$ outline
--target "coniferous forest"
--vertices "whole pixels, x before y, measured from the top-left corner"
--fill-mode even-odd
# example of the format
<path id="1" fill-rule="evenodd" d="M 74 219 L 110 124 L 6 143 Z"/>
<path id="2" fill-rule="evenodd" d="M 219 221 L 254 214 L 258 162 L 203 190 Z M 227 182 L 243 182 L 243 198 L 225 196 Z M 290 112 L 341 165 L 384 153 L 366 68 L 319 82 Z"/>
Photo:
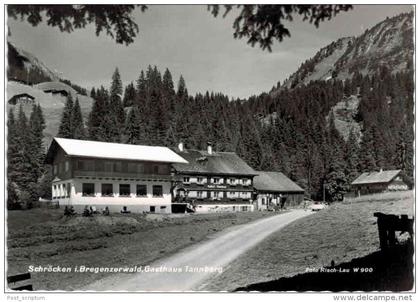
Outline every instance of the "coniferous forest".
<path id="1" fill-rule="evenodd" d="M 301 186 L 311 198 L 322 199 L 324 191 L 328 201 L 340 201 L 349 189 L 349 184 L 362 172 L 384 169 L 402 169 L 404 177 L 409 184 L 413 184 L 414 92 L 413 72 L 393 73 L 385 68 L 368 77 L 356 72 L 349 80 L 314 81 L 292 89 L 283 89 L 275 94 L 263 94 L 245 99 L 232 99 L 220 93 L 208 92 L 193 96 L 188 93 L 187 84 L 182 76 L 175 82 L 168 68 L 163 73 L 156 67 L 149 66 L 145 71 L 140 71 L 138 78 L 124 88 L 118 68 L 114 71 L 109 89 L 102 87 L 92 89 L 90 95 L 94 100 L 88 120 L 83 121 L 78 100 L 68 99 L 62 115 L 61 125 L 57 130 L 60 137 L 135 144 L 156 145 L 175 147 L 181 140 L 189 149 L 204 149 L 209 140 L 217 151 L 234 151 L 256 170 L 281 171 Z M 8 128 L 10 141 L 8 154 L 9 198 L 11 202 L 25 198 L 31 201 L 40 196 L 49 198 L 49 169 L 43 166 L 42 130 L 45 125 L 40 107 L 35 106 L 29 121 L 21 110 L 16 118 L 10 111 Z M 346 141 L 336 128 L 331 107 L 350 96 L 358 96 L 360 103 L 353 117 L 361 126 L 361 134 L 352 128 Z"/>

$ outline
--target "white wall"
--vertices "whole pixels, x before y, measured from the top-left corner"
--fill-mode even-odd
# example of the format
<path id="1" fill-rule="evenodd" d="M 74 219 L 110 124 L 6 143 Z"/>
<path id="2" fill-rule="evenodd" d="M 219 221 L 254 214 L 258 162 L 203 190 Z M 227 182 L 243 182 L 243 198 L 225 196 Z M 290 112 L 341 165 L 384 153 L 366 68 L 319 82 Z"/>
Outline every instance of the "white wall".
<path id="1" fill-rule="evenodd" d="M 73 179 L 71 180 L 55 182 L 51 185 L 58 185 L 62 183 L 71 183 L 71 194 L 70 198 L 66 198 L 54 199 L 59 201 L 61 205 L 83 205 L 96 206 L 98 209 L 104 206 L 112 206 L 111 208 L 119 211 L 123 206 L 127 206 L 130 211 L 130 208 L 136 208 L 140 211 L 148 211 L 150 206 L 156 206 L 156 212 L 171 213 L 171 205 L 170 182 L 154 181 L 139 181 L 141 182 L 129 181 L 101 180 L 79 179 Z M 113 183 L 113 189 L 114 197 L 101 197 L 101 183 Z M 95 196 L 82 196 L 82 183 L 94 183 L 95 187 Z M 130 184 L 130 189 L 131 195 L 128 197 L 119 197 L 119 184 Z M 147 197 L 136 197 L 136 185 L 138 184 L 147 185 Z M 152 197 L 152 185 L 161 185 L 163 188 L 163 197 Z M 166 209 L 160 209 L 161 206 L 166 206 Z"/>

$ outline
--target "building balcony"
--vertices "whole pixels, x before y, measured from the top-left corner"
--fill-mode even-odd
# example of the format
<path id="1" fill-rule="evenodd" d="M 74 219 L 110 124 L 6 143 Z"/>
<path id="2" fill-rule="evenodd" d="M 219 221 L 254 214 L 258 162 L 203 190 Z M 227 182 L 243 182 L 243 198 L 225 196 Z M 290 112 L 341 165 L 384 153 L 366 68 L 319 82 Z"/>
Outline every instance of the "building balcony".
<path id="1" fill-rule="evenodd" d="M 96 178 L 119 179 L 131 179 L 152 180 L 172 181 L 172 176 L 167 174 L 163 175 L 155 174 L 143 174 L 139 173 L 121 172 L 116 172 L 94 171 L 87 171 L 75 170 L 73 173 L 74 177 L 85 177 Z"/>

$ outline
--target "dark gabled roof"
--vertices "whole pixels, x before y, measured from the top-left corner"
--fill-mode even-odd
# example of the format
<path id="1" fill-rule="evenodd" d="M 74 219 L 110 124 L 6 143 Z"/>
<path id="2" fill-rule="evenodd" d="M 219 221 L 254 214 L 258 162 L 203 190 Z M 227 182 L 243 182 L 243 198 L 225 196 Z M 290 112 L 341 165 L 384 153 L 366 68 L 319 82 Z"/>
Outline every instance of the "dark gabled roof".
<path id="1" fill-rule="evenodd" d="M 52 81 L 50 82 L 43 82 L 35 85 L 35 87 L 45 92 L 65 92 L 74 96 L 77 94 L 76 90 L 75 90 L 70 86 L 64 83 L 57 81 Z"/>
<path id="2" fill-rule="evenodd" d="M 213 152 L 210 155 L 207 151 L 193 150 L 185 150 L 181 152 L 177 149 L 173 149 L 176 153 L 188 161 L 188 164 L 174 164 L 173 167 L 179 173 L 208 174 L 231 175 L 247 175 L 252 176 L 258 174 L 250 166 L 235 153 L 231 152 Z"/>
<path id="3" fill-rule="evenodd" d="M 393 180 L 401 171 L 402 170 L 387 170 L 385 171 L 380 171 L 366 172 L 362 174 L 356 179 L 350 184 L 352 185 L 370 184 L 379 183 L 387 183 Z"/>
<path id="4" fill-rule="evenodd" d="M 26 97 L 32 100 L 36 99 L 35 98 L 35 97 L 27 93 L 19 93 L 21 94 L 16 94 L 9 99 L 8 103 L 11 104 L 16 105 L 18 99 L 22 97 Z"/>
<path id="5" fill-rule="evenodd" d="M 254 188 L 259 191 L 278 192 L 304 192 L 304 190 L 282 173 L 280 172 L 256 171 L 259 175 L 254 178 Z"/>

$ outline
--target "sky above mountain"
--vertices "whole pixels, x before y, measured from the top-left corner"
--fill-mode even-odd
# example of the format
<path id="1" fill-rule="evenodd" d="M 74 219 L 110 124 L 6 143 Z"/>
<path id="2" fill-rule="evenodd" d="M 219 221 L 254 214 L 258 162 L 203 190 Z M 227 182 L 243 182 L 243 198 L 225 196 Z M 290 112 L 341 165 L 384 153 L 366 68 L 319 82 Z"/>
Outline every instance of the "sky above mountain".
<path id="1" fill-rule="evenodd" d="M 231 12 L 226 18 L 214 18 L 207 10 L 207 6 L 197 5 L 153 5 L 144 13 L 137 9 L 134 16 L 140 30 L 135 42 L 128 46 L 117 44 L 109 37 L 103 34 L 97 37 L 92 25 L 69 34 L 43 24 L 33 27 L 25 22 L 9 18 L 8 23 L 11 35 L 7 38 L 19 47 L 30 52 L 63 77 L 89 89 L 93 86 L 109 86 L 112 73 L 118 67 L 125 85 L 137 78 L 141 69 L 146 69 L 148 65 L 157 65 L 162 72 L 169 67 L 176 83 L 181 73 L 184 77 L 190 93 L 210 91 L 221 92 L 231 97 L 239 97 L 243 98 L 269 90 L 279 81 L 283 81 L 299 67 L 302 62 L 311 57 L 321 48 L 341 37 L 359 35 L 369 28 L 388 17 L 413 10 L 411 5 L 356 5 L 352 11 L 340 13 L 335 19 L 321 23 L 319 28 L 301 21 L 302 17 L 296 16 L 294 22 L 286 22 L 292 36 L 280 43 L 276 41 L 271 53 L 246 44 L 246 40 L 234 40 L 232 26 L 236 11 Z"/>

